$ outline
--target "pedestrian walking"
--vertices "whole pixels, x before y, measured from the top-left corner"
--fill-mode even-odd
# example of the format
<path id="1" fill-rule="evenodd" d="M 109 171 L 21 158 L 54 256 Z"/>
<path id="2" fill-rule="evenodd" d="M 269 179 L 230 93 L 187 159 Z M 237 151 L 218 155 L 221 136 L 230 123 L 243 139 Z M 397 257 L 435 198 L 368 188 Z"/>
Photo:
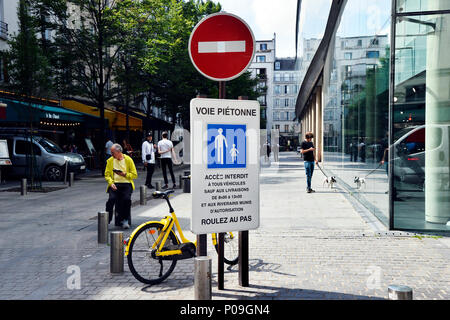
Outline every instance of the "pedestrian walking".
<path id="1" fill-rule="evenodd" d="M 388 179 L 389 177 L 389 133 L 386 133 L 386 137 L 381 141 L 382 149 L 383 154 L 382 155 L 380 162 L 380 165 L 384 165 L 385 167 L 385 171 Z M 385 190 L 385 194 L 387 194 L 389 193 L 388 189 L 386 192 Z"/>
<path id="2" fill-rule="evenodd" d="M 147 171 L 146 179 L 145 184 L 147 187 L 153 189 L 154 187 L 151 182 L 155 167 L 155 154 L 156 146 L 153 142 L 153 138 L 151 133 L 150 132 L 147 136 L 147 140 L 143 142 L 142 147 L 142 160 Z"/>
<path id="3" fill-rule="evenodd" d="M 268 153 L 268 147 L 269 149 L 267 142 L 265 142 L 262 147 L 261 154 L 265 155 L 264 156 L 264 160 L 266 164 L 269 160 Z"/>
<path id="4" fill-rule="evenodd" d="M 111 156 L 111 147 L 112 147 L 114 143 L 112 142 L 110 138 L 108 138 L 108 140 L 105 145 L 105 149 L 106 159 L 107 161 Z"/>
<path id="5" fill-rule="evenodd" d="M 301 147 L 301 152 L 303 155 L 305 169 L 307 181 L 307 193 L 311 193 L 315 192 L 311 187 L 314 170 L 314 162 L 318 165 L 315 154 L 315 147 L 312 141 L 313 137 L 314 137 L 313 133 L 309 132 L 305 136 L 305 141 L 302 142 Z"/>
<path id="6" fill-rule="evenodd" d="M 280 147 L 278 143 L 275 143 L 273 146 L 274 161 L 277 162 L 279 162 L 279 149 Z"/>
<path id="7" fill-rule="evenodd" d="M 161 188 L 166 189 L 168 188 L 167 168 L 168 168 L 170 173 L 173 184 L 173 188 L 176 189 L 176 182 L 175 177 L 173 171 L 172 162 L 173 158 L 175 161 L 175 153 L 173 147 L 173 143 L 168 138 L 168 133 L 163 131 L 162 136 L 163 139 L 158 142 L 158 153 L 160 154 L 161 164 L 165 185 Z"/>
<path id="8" fill-rule="evenodd" d="M 112 156 L 107 161 L 105 172 L 105 179 L 108 184 L 107 191 L 109 194 L 109 198 L 106 204 L 106 210 L 109 214 L 109 222 L 111 222 L 113 214 L 113 208 L 115 204 L 118 215 L 115 222 L 117 226 L 121 225 L 124 229 L 128 229 L 131 224 L 131 194 L 135 188 L 133 180 L 138 177 L 134 161 L 127 155 L 123 154 L 123 148 L 118 144 L 113 144 L 110 150 Z"/>
<path id="9" fill-rule="evenodd" d="M 366 162 L 366 148 L 364 140 L 364 138 L 360 138 L 360 143 L 358 145 L 358 151 L 360 156 L 361 162 Z"/>
<path id="10" fill-rule="evenodd" d="M 127 139 L 123 139 L 123 153 L 129 155 L 130 157 L 132 156 L 134 151 L 132 147 L 129 143 Z"/>

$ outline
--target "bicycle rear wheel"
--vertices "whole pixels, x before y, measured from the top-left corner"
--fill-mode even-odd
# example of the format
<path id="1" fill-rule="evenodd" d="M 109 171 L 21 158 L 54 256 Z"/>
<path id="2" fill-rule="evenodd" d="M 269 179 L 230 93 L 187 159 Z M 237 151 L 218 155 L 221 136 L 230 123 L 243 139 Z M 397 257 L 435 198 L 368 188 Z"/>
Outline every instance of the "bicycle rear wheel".
<path id="1" fill-rule="evenodd" d="M 239 255 L 239 250 L 238 243 L 237 232 L 231 233 L 233 232 L 226 232 L 224 238 L 224 262 L 229 265 L 235 265 L 238 263 Z M 218 254 L 218 234 L 215 234 L 217 240 L 215 246 L 216 251 Z"/>
<path id="2" fill-rule="evenodd" d="M 177 260 L 163 260 L 159 257 L 152 256 L 152 247 L 159 235 L 164 225 L 160 223 L 152 223 L 140 228 L 131 241 L 127 261 L 131 272 L 136 279 L 141 282 L 147 284 L 158 284 L 165 280 L 172 272 L 176 265 Z M 175 234 L 171 231 L 166 241 L 165 246 L 178 244 L 178 240 Z"/>

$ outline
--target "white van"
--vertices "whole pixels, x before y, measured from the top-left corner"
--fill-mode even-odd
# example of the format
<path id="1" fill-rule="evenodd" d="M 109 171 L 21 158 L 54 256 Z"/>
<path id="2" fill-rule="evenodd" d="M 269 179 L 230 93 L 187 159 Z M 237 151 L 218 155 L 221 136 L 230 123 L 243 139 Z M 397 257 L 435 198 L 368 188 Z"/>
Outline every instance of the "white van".
<path id="1" fill-rule="evenodd" d="M 78 154 L 65 152 L 54 142 L 46 138 L 34 135 L 32 145 L 33 149 L 33 153 L 36 157 L 36 166 L 39 172 L 46 180 L 53 181 L 58 181 L 63 180 L 65 172 L 65 166 L 67 161 L 68 172 L 74 172 L 75 174 L 84 173 L 86 170 L 86 165 L 83 157 Z M 25 177 L 28 169 L 31 150 L 30 139 L 23 136 L 18 136 L 10 135 L 2 137 L 7 140 L 12 167 L 10 174 L 14 176 Z"/>

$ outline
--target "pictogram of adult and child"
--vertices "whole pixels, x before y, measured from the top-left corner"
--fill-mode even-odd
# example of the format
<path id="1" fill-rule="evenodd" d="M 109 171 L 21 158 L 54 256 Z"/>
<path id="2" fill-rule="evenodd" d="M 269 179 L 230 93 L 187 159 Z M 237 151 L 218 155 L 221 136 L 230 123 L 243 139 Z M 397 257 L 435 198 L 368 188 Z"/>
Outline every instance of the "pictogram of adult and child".
<path id="1" fill-rule="evenodd" d="M 208 168 L 239 168 L 246 167 L 246 125 L 208 125 L 208 138 L 207 142 L 208 154 Z"/>

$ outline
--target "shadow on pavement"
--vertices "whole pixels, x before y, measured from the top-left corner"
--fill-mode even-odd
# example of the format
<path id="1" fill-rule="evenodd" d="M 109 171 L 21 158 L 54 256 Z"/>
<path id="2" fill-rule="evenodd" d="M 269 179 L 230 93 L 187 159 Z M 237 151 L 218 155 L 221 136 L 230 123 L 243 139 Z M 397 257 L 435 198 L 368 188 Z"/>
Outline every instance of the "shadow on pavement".
<path id="1" fill-rule="evenodd" d="M 167 279 L 163 282 L 161 284 L 144 286 L 141 291 L 149 293 L 162 293 L 177 290 L 180 288 L 180 282 L 186 286 L 184 287 L 193 287 L 194 283 L 194 276 L 191 272 L 189 275 L 181 274 L 177 274 L 178 264 L 175 268 L 174 273 Z M 249 272 L 265 272 L 285 276 L 296 277 L 296 275 L 292 274 L 285 273 L 278 271 L 281 267 L 281 264 L 273 263 L 267 263 L 260 259 L 251 259 L 249 262 Z M 234 274 L 238 274 L 238 265 L 228 266 L 227 265 L 226 269 L 229 273 Z M 213 288 L 217 286 L 217 273 L 214 273 L 214 276 L 212 280 L 212 284 Z M 225 287 L 227 285 L 225 282 Z"/>
<path id="2" fill-rule="evenodd" d="M 231 289 L 227 289 L 213 293 L 213 298 L 220 298 L 254 300 L 256 299 L 261 300 L 284 300 L 288 299 L 301 300 L 385 300 L 378 297 L 373 297 L 361 295 L 348 294 L 337 292 L 322 291 L 306 289 L 293 289 L 273 286 L 251 285 L 246 289 L 239 290 Z M 255 294 L 252 296 L 247 296 L 247 294 Z M 261 290 L 268 291 L 272 292 L 261 292 Z"/>
<path id="3" fill-rule="evenodd" d="M 282 266 L 280 265 L 282 264 L 274 263 L 267 263 L 265 262 L 261 259 L 252 259 L 250 260 L 249 261 L 249 272 L 266 272 L 286 276 L 296 277 L 296 275 L 287 273 L 285 273 L 278 271 Z M 226 270 L 232 273 L 238 273 L 238 265 L 233 265 L 235 266 L 228 266 L 227 265 Z"/>

